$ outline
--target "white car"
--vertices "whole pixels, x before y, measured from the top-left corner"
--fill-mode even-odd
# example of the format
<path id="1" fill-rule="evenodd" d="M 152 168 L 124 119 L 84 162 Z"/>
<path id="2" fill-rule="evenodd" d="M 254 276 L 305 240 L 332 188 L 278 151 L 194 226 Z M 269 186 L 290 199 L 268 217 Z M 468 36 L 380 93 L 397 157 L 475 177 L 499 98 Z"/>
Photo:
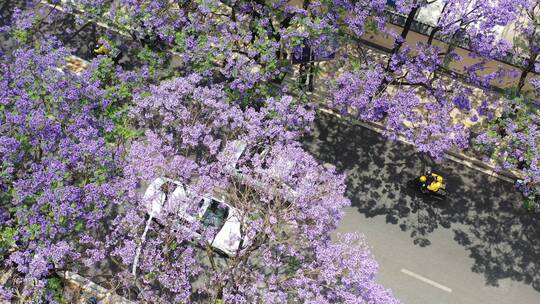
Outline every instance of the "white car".
<path id="1" fill-rule="evenodd" d="M 161 220 L 163 209 L 173 210 L 178 216 L 180 220 L 192 223 L 198 220 L 202 221 L 204 227 L 211 227 L 215 228 L 217 232 L 210 245 L 217 251 L 233 257 L 238 250 L 242 238 L 241 231 L 240 214 L 237 209 L 220 200 L 213 197 L 198 196 L 191 192 L 187 186 L 177 181 L 163 177 L 159 177 L 150 184 L 144 194 L 143 200 L 146 205 L 148 214 L 159 222 Z M 198 202 L 196 214 L 193 217 L 193 212 L 188 212 L 189 206 L 188 201 Z M 195 237 L 201 239 L 202 237 L 197 231 L 191 231 Z M 244 244 L 248 240 L 244 239 Z"/>

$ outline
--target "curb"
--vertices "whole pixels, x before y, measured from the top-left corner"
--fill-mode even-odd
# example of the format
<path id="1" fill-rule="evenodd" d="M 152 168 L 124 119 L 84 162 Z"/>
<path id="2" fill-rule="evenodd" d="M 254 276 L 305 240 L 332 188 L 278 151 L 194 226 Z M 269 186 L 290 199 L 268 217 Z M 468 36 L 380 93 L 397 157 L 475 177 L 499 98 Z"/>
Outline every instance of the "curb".
<path id="1" fill-rule="evenodd" d="M 110 304 L 132 304 L 137 303 L 128 300 L 118 295 L 111 290 L 107 289 L 76 273 L 69 271 L 63 271 L 57 273 L 60 277 L 64 279 L 69 283 L 89 294 L 96 297 L 99 301 L 99 303 Z"/>
<path id="2" fill-rule="evenodd" d="M 496 172 L 495 167 L 479 160 L 463 154 L 452 151 L 447 151 L 445 154 L 445 158 L 463 165 L 488 175 L 513 184 L 519 176 L 512 172 Z M 366 122 L 344 116 L 325 106 L 321 106 L 317 111 L 318 112 L 326 113 L 353 124 L 363 127 L 383 135 L 384 128 L 379 124 L 370 122 Z M 413 145 L 402 136 L 398 136 L 398 140 L 409 145 Z"/>
<path id="3" fill-rule="evenodd" d="M 497 171 L 495 167 L 482 161 L 459 152 L 453 151 L 447 151 L 445 154 L 445 158 L 464 165 L 471 168 L 488 175 L 493 176 L 501 180 L 511 183 L 515 183 L 516 179 L 522 178 L 521 172 L 515 171 Z M 380 134 L 383 134 L 384 128 L 380 124 L 369 122 L 360 121 L 355 119 L 344 117 L 325 105 L 320 104 L 320 108 L 316 111 L 326 113 L 337 117 L 350 123 L 362 126 Z M 126 37 L 131 38 L 131 36 L 120 29 L 112 27 L 103 23 L 95 21 L 97 25 L 117 33 Z M 43 4 L 64 12 L 63 7 L 55 7 L 48 3 L 43 1 L 39 1 Z M 402 136 L 398 136 L 399 141 L 412 145 L 414 145 L 409 142 Z M 178 55 L 175 51 L 167 51 L 173 55 Z M 306 95 L 314 96 L 316 94 L 310 93 Z M 79 15 L 72 12 L 71 15 Z"/>

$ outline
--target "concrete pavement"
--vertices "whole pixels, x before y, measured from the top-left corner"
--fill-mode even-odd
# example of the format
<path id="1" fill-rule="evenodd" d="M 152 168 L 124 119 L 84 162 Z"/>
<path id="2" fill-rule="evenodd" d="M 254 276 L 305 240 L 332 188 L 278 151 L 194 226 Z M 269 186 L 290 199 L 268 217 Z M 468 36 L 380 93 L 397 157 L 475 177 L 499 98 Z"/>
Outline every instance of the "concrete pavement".
<path id="1" fill-rule="evenodd" d="M 347 175 L 348 182 L 347 195 L 352 201 L 352 207 L 346 209 L 346 215 L 338 229 L 341 233 L 355 231 L 365 234 L 375 256 L 380 265 L 379 281 L 394 291 L 395 295 L 405 303 L 418 304 L 495 303 L 540 304 L 540 246 L 536 242 L 540 234 L 539 217 L 519 209 L 519 193 L 513 190 L 513 185 L 451 161 L 438 165 L 427 157 L 417 154 L 412 147 L 400 142 L 392 142 L 370 130 L 344 122 L 330 115 L 319 114 L 313 135 L 304 139 L 304 145 L 322 162 L 331 163 Z M 406 182 L 420 174 L 426 165 L 432 167 L 434 172 L 440 172 L 447 180 L 450 196 L 445 202 L 433 201 L 417 194 L 415 190 L 407 187 Z"/>

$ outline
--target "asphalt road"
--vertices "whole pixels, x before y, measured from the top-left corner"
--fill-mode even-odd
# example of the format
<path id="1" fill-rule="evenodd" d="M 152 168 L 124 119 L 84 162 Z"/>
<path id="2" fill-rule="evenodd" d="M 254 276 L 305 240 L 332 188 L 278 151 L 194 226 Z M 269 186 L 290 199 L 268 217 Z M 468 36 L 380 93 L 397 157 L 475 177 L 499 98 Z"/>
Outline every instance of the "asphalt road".
<path id="1" fill-rule="evenodd" d="M 405 303 L 416 304 L 508 304 L 540 304 L 540 246 L 537 242 L 540 235 L 539 216 L 530 214 L 518 208 L 520 197 L 511 184 L 451 161 L 438 164 L 418 154 L 408 145 L 398 142 L 391 142 L 372 131 L 340 120 L 327 114 L 321 114 L 316 121 L 314 133 L 304 140 L 304 146 L 322 162 L 331 163 L 347 175 L 348 184 L 347 195 L 352 200 L 352 206 L 346 209 L 346 215 L 339 228 L 339 232 L 359 232 L 364 234 L 380 267 L 378 281 L 393 290 L 394 294 Z M 407 186 L 407 181 L 417 176 L 427 164 L 446 178 L 450 197 L 444 202 L 423 197 Z"/>

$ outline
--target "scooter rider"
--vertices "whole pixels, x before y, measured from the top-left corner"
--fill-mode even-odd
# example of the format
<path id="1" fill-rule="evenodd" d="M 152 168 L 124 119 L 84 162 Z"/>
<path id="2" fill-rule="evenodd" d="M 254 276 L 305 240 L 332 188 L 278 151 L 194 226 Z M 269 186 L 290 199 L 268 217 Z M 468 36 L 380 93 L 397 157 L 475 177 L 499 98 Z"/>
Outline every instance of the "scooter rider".
<path id="1" fill-rule="evenodd" d="M 97 42 L 97 44 L 94 49 L 94 53 L 97 55 L 107 55 L 110 53 L 110 49 L 107 47 L 107 43 L 103 37 L 100 37 Z"/>
<path id="2" fill-rule="evenodd" d="M 96 45 L 93 50 L 95 56 L 102 55 L 109 56 L 116 65 L 120 59 L 122 52 L 119 48 L 114 46 L 111 42 L 111 41 L 103 37 L 99 37 L 99 38 Z"/>
<path id="3" fill-rule="evenodd" d="M 443 179 L 442 176 L 436 174 L 431 172 L 432 171 L 427 171 L 425 174 L 420 177 L 421 187 L 428 190 L 432 192 L 437 192 L 442 188 L 444 187 Z"/>

